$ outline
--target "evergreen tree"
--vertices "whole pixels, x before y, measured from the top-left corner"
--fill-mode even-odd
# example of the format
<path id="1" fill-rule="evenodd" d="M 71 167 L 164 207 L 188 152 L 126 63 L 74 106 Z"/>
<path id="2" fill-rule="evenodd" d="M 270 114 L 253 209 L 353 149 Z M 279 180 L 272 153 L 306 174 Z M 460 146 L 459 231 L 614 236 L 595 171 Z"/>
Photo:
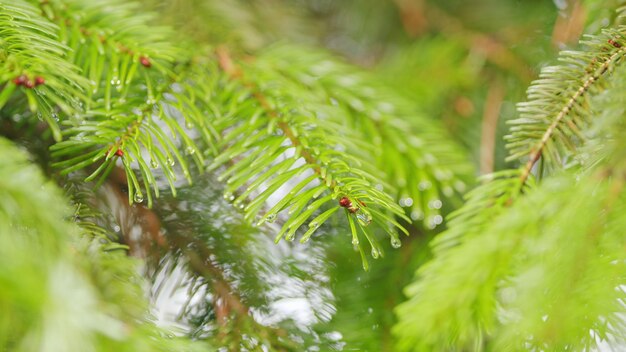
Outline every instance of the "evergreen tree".
<path id="1" fill-rule="evenodd" d="M 405 0 L 227 0 L 0 0 L 0 351 L 34 351 L 556 351 L 623 350 L 626 346 L 626 216 L 624 120 L 626 33 L 622 0 L 513 1 Z"/>

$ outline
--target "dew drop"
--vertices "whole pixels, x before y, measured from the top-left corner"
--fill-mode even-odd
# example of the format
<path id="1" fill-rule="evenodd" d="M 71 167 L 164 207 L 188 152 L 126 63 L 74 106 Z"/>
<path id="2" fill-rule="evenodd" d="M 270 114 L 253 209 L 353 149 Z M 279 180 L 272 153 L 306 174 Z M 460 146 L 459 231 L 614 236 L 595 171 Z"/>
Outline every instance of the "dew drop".
<path id="1" fill-rule="evenodd" d="M 430 201 L 428 205 L 430 209 L 440 209 L 442 206 L 442 201 L 438 199 L 437 199 Z"/>
<path id="2" fill-rule="evenodd" d="M 235 198 L 233 194 L 229 192 L 226 192 L 223 196 L 224 199 L 227 200 L 231 201 Z"/>
<path id="3" fill-rule="evenodd" d="M 354 239 L 353 237 L 352 244 L 355 246 L 359 245 L 360 242 L 359 242 L 358 238 L 355 237 Z"/>
<path id="4" fill-rule="evenodd" d="M 401 243 L 399 239 L 397 238 L 391 238 L 391 246 L 396 249 L 401 247 Z"/>
<path id="5" fill-rule="evenodd" d="M 167 156 L 166 161 L 170 166 L 174 166 L 175 165 L 175 161 L 169 157 L 168 158 Z"/>
<path id="6" fill-rule="evenodd" d="M 317 198 L 326 190 L 325 188 L 321 188 L 321 189 L 317 191 L 313 194 L 313 198 Z"/>
<path id="7" fill-rule="evenodd" d="M 186 153 L 190 155 L 193 155 L 195 153 L 195 149 L 193 147 L 189 146 L 186 149 Z"/>
<path id="8" fill-rule="evenodd" d="M 367 226 L 371 223 L 372 219 L 371 215 L 368 214 L 363 212 L 359 212 L 356 216 L 359 222 L 362 226 Z"/>
<path id="9" fill-rule="evenodd" d="M 143 195 L 140 193 L 135 193 L 134 198 L 135 203 L 142 203 L 144 200 Z"/>
<path id="10" fill-rule="evenodd" d="M 421 220 L 424 218 L 424 214 L 422 211 L 418 210 L 413 210 L 410 215 L 412 220 Z"/>
<path id="11" fill-rule="evenodd" d="M 186 127 L 189 129 L 192 129 L 194 126 L 192 122 L 191 121 L 187 121 L 186 123 Z"/>
<path id="12" fill-rule="evenodd" d="M 313 222 L 309 223 L 309 228 L 315 228 L 319 227 L 319 223 L 316 221 L 311 221 Z"/>
<path id="13" fill-rule="evenodd" d="M 285 239 L 288 241 L 293 241 L 295 237 L 295 233 L 290 233 L 286 235 Z"/>
<path id="14" fill-rule="evenodd" d="M 413 200 L 411 197 L 404 197 L 406 198 L 401 198 L 399 201 L 400 206 L 407 207 L 408 207 L 412 206 L 414 201 Z"/>
<path id="15" fill-rule="evenodd" d="M 151 167 L 154 168 L 158 168 L 158 163 L 155 161 L 157 160 L 151 159 L 150 164 Z"/>
<path id="16" fill-rule="evenodd" d="M 373 249 L 372 247 L 371 254 L 374 259 L 378 259 L 379 255 L 379 253 L 378 249 L 374 248 Z"/>
<path id="17" fill-rule="evenodd" d="M 276 219 L 277 218 L 276 214 L 272 213 L 272 214 L 267 215 L 265 221 L 269 223 L 273 223 Z"/>
<path id="18" fill-rule="evenodd" d="M 418 185 L 419 190 L 422 191 L 429 189 L 431 186 L 431 182 L 427 181 L 420 181 Z"/>

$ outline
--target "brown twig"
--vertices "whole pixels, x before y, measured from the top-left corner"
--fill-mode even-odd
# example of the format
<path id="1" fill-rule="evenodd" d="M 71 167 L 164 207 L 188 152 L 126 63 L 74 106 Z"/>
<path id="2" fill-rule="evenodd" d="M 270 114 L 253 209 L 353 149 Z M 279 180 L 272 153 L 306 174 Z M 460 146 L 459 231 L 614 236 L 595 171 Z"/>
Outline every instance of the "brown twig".
<path id="1" fill-rule="evenodd" d="M 505 96 L 505 91 L 503 85 L 499 80 L 495 80 L 491 85 L 487 94 L 483 116 L 481 132 L 480 157 L 480 170 L 481 174 L 487 174 L 493 172 L 494 168 L 494 155 L 496 140 L 496 136 L 497 126 L 503 100 Z"/>
<path id="2" fill-rule="evenodd" d="M 559 14 L 554 26 L 552 36 L 552 44 L 558 48 L 564 44 L 569 44 L 577 42 L 584 29 L 587 14 L 584 5 L 578 0 L 573 1 L 569 1 L 567 10 L 569 10 L 566 15 Z"/>

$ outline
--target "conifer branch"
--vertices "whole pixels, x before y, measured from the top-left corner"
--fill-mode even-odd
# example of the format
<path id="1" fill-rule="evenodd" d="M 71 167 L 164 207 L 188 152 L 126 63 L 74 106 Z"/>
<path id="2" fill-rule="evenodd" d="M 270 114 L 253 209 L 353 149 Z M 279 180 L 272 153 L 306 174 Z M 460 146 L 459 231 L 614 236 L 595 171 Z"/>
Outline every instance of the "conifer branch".
<path id="1" fill-rule="evenodd" d="M 216 53 L 220 67 L 230 81 L 242 87 L 241 94 L 254 98 L 253 108 L 247 114 L 251 114 L 252 127 L 250 146 L 245 147 L 246 138 L 238 135 L 244 131 L 232 125 L 242 123 L 228 118 L 218 124 L 230 129 L 222 139 L 224 149 L 209 169 L 215 168 L 243 152 L 243 158 L 228 169 L 225 174 L 231 185 L 225 196 L 240 205 L 249 195 L 267 179 L 268 186 L 244 208 L 247 220 L 252 220 L 261 209 L 263 201 L 285 183 L 306 170 L 311 170 L 314 174 L 300 180 L 298 185 L 263 216 L 259 222 L 273 221 L 278 211 L 291 207 L 290 213 L 297 214 L 285 222 L 275 240 L 285 237 L 289 240 L 293 239 L 296 231 L 319 207 L 337 198 L 341 198 L 339 204 L 323 212 L 312 220 L 301 241 L 307 241 L 317 228 L 341 207 L 347 208 L 346 214 L 351 224 L 353 244 L 361 249 L 358 231 L 360 229 L 372 247 L 373 256 L 378 257 L 380 250 L 378 242 L 365 228 L 372 221 L 380 224 L 391 237 L 394 246 L 400 242 L 391 226 L 406 231 L 392 216 L 403 216 L 401 209 L 388 195 L 375 189 L 369 182 L 382 183 L 373 173 L 357 168 L 368 164 L 362 159 L 338 153 L 331 148 L 348 145 L 359 138 L 350 134 L 334 135 L 338 131 L 332 131 L 313 118 L 311 109 L 314 105 L 297 107 L 290 100 L 284 108 L 277 105 L 248 77 L 260 73 L 263 68 L 263 75 L 270 75 L 270 79 L 280 93 L 271 99 L 293 99 L 288 89 L 293 84 L 280 73 L 254 63 L 243 68 L 235 64 L 224 48 L 219 48 Z M 247 190 L 235 198 L 232 193 L 249 181 L 247 177 L 254 177 L 254 173 L 248 170 L 240 176 L 238 169 L 243 164 L 252 163 L 265 170 L 257 179 L 251 182 Z M 293 168 L 295 158 L 274 162 L 288 149 L 295 150 L 296 158 L 302 158 L 305 165 Z M 251 154 L 245 154 L 258 143 L 266 144 L 273 139 L 272 146 L 260 146 Z M 281 170 L 286 176 L 273 178 L 273 170 Z M 319 179 L 319 185 L 306 187 L 315 179 Z M 279 135 L 270 134 L 274 126 L 278 129 Z M 256 132 L 265 126 L 269 126 L 268 132 Z M 315 201 L 325 191 L 332 192 Z M 259 161 L 255 157 L 261 153 L 265 155 Z M 353 217 L 361 224 L 357 230 Z M 311 138 L 320 138 L 315 143 Z M 314 201 L 306 208 L 310 199 Z M 223 106 L 230 103 L 220 102 Z M 349 148 L 348 153 L 355 151 Z"/>
<path id="2" fill-rule="evenodd" d="M 32 114 L 46 121 L 50 127 L 54 137 L 57 141 L 62 138 L 58 122 L 59 109 L 66 114 L 73 114 L 79 110 L 79 103 L 85 100 L 84 92 L 88 81 L 78 74 L 79 68 L 66 60 L 71 49 L 58 41 L 58 27 L 41 17 L 36 8 L 21 0 L 10 1 L 2 0 L 0 4 L 0 26 L 1 30 L 0 51 L 0 109 L 7 107 L 7 103 L 26 99 L 26 103 Z"/>
<path id="3" fill-rule="evenodd" d="M 588 140 L 586 136 L 592 117 L 591 98 L 607 88 L 598 82 L 621 63 L 625 52 L 621 42 L 623 26 L 616 30 L 610 30 L 586 43 L 586 51 L 562 53 L 561 58 L 568 66 L 549 67 L 543 70 L 540 78 L 528 90 L 530 102 L 520 105 L 521 117 L 515 121 L 509 138 L 510 160 L 529 155 L 529 159 L 521 169 L 509 171 L 469 193 L 467 203 L 451 216 L 450 228 L 433 241 L 435 259 L 417 271 L 418 280 L 406 288 L 410 301 L 397 307 L 401 322 L 395 328 L 401 350 L 488 348 L 498 350 L 514 350 L 530 345 L 540 348 L 567 348 L 582 343 L 585 349 L 592 349 L 598 341 L 589 337 L 589 330 L 604 330 L 596 325 L 610 316 L 611 324 L 620 325 L 610 313 L 624 294 L 616 291 L 620 277 L 614 275 L 605 283 L 597 281 L 595 270 L 608 270 L 607 261 L 592 258 L 620 256 L 610 246 L 599 245 L 595 231 L 597 216 L 589 216 L 589 210 L 605 214 L 616 195 L 610 195 L 604 177 L 599 187 L 593 177 L 574 182 L 572 175 L 566 174 L 539 187 L 532 187 L 532 168 L 541 157 L 553 168 L 563 167 L 561 155 L 571 155 L 576 151 L 577 143 Z M 594 307 L 594 314 L 584 311 L 579 318 L 587 324 L 578 333 L 570 322 L 573 312 L 592 301 L 603 303 Z M 511 288 L 521 297 L 512 305 L 498 293 Z M 546 264 L 538 248 L 554 248 L 559 245 L 559 254 L 553 254 Z M 604 229 L 603 240 L 611 242 L 618 225 L 613 229 Z M 457 292 L 454 296 L 433 303 L 442 292 Z M 597 149 L 585 149 L 592 155 L 612 155 Z M 538 277 L 533 275 L 533 269 L 546 273 Z M 576 292 L 575 298 L 557 296 Z M 579 261 L 588 262 L 584 269 L 578 265 Z M 576 184 L 576 191 L 563 186 Z M 568 311 L 568 319 L 563 318 L 563 311 Z M 525 258 L 519 262 L 515 260 L 519 255 Z M 588 290 L 596 293 L 590 296 L 585 294 Z M 602 224 L 612 223 L 607 217 Z M 549 323 L 540 323 L 546 316 Z M 522 249 L 529 252 L 518 253 Z"/>
<path id="4" fill-rule="evenodd" d="M 307 163 L 311 165 L 314 171 L 322 180 L 324 184 L 328 184 L 330 189 L 334 189 L 336 185 L 335 181 L 331 179 L 327 179 L 325 175 L 322 174 L 319 161 L 315 159 L 312 155 L 306 148 L 302 148 L 302 142 L 297 138 L 295 133 L 286 122 L 280 120 L 277 111 L 270 106 L 267 100 L 252 83 L 243 81 L 245 85 L 252 90 L 252 94 L 261 106 L 271 118 L 277 120 L 276 124 L 288 139 L 293 147 L 301 149 L 300 155 Z M 243 79 L 243 74 L 239 68 L 234 64 L 226 48 L 221 47 L 216 50 L 221 69 L 229 75 L 233 79 Z"/>
<path id="5" fill-rule="evenodd" d="M 594 62 L 590 63 L 591 68 L 597 71 L 593 74 L 588 76 L 557 114 L 537 143 L 532 149 L 529 159 L 523 168 L 520 178 L 521 182 L 525 183 L 533 168 L 542 155 L 544 149 L 562 123 L 566 123 L 569 128 L 579 136 L 581 135 L 578 127 L 572 120 L 565 120 L 565 118 L 572 110 L 576 104 L 580 104 L 579 99 L 588 92 L 592 85 L 596 82 L 608 71 L 610 67 L 618 62 L 623 56 L 626 51 L 625 47 L 621 44 L 614 40 L 610 39 L 607 42 L 618 49 L 608 57 L 596 68 L 592 66 Z"/>
<path id="6" fill-rule="evenodd" d="M 463 152 L 452 143 L 438 143 L 450 138 L 440 125 L 424 116 L 412 106 L 411 102 L 404 100 L 386 86 L 380 84 L 378 78 L 356 70 L 325 53 L 299 47 L 295 50 L 287 46 L 276 46 L 259 57 L 257 65 L 262 65 L 269 70 L 277 70 L 297 84 L 302 85 L 317 94 L 313 99 L 340 107 L 344 111 L 332 113 L 343 126 L 367 137 L 371 142 L 369 146 L 358 144 L 355 148 L 366 150 L 370 149 L 374 156 L 372 166 L 381 170 L 389 183 L 398 185 L 394 195 L 399 204 L 407 209 L 413 221 L 422 220 L 425 226 L 431 230 L 442 223 L 441 208 L 446 198 L 453 198 L 455 190 L 462 192 L 472 171 Z"/>

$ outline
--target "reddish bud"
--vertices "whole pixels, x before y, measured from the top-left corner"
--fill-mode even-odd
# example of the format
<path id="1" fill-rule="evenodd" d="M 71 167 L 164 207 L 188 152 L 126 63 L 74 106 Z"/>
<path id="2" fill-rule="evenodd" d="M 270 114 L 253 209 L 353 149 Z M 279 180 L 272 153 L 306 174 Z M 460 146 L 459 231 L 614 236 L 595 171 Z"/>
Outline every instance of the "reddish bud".
<path id="1" fill-rule="evenodd" d="M 20 75 L 13 79 L 13 83 L 14 83 L 19 86 L 19 85 L 23 85 L 28 80 L 26 76 L 24 75 Z"/>
<path id="2" fill-rule="evenodd" d="M 339 201 L 339 205 L 342 207 L 346 208 L 350 208 L 352 205 L 352 203 L 349 198 L 344 196 Z"/>
<path id="3" fill-rule="evenodd" d="M 119 149 L 117 149 L 114 154 L 117 156 L 122 157 L 124 154 L 123 150 Z M 104 155 L 108 157 L 111 151 L 112 147 L 111 148 L 110 147 Z"/>
<path id="4" fill-rule="evenodd" d="M 147 57 L 143 56 L 139 58 L 140 63 L 144 66 L 144 67 L 149 68 L 151 67 L 151 63 L 149 59 Z"/>
<path id="5" fill-rule="evenodd" d="M 28 79 L 22 84 L 25 86 L 25 87 L 30 89 L 34 88 L 35 84 L 32 80 Z"/>
<path id="6" fill-rule="evenodd" d="M 40 85 L 45 84 L 45 79 L 43 77 L 39 76 L 38 75 L 35 79 L 35 84 L 36 86 Z"/>

